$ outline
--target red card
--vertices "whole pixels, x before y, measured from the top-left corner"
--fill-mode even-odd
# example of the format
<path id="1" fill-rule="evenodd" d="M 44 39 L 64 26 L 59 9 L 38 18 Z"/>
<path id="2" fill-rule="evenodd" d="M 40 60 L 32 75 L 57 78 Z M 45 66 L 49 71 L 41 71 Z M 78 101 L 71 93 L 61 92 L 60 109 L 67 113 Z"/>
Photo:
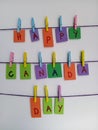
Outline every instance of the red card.
<path id="1" fill-rule="evenodd" d="M 75 80 L 76 78 L 75 68 L 75 64 L 73 62 L 69 68 L 68 64 L 64 64 L 64 79 L 67 80 Z"/>
<path id="2" fill-rule="evenodd" d="M 25 42 L 25 30 L 20 30 L 18 33 L 15 29 L 14 34 L 14 42 Z"/>
<path id="3" fill-rule="evenodd" d="M 40 98 L 37 98 L 35 103 L 34 101 L 34 98 L 30 98 L 30 103 L 31 113 L 31 117 L 34 118 L 40 118 L 41 116 L 41 111 Z"/>
<path id="4" fill-rule="evenodd" d="M 43 37 L 44 47 L 53 47 L 54 46 L 53 39 L 52 28 L 48 28 L 48 31 L 45 30 L 47 29 L 43 29 Z"/>

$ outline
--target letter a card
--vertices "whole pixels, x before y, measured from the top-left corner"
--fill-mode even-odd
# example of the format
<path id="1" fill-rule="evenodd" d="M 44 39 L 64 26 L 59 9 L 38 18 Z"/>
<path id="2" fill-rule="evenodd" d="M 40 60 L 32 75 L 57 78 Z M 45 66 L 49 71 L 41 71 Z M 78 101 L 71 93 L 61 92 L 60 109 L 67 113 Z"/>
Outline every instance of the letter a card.
<path id="1" fill-rule="evenodd" d="M 52 98 L 48 98 L 48 101 L 46 101 L 46 98 L 43 98 L 43 113 L 46 114 L 52 114 Z"/>
<path id="2" fill-rule="evenodd" d="M 27 64 L 26 68 L 25 66 L 24 68 L 24 64 L 20 64 L 20 79 L 25 79 L 23 80 L 27 79 L 31 79 L 31 64 Z"/>
<path id="3" fill-rule="evenodd" d="M 89 71 L 88 64 L 85 64 L 85 66 L 82 66 L 82 64 L 78 64 L 77 67 L 78 76 L 79 75 L 84 76 L 82 75 L 86 76 L 84 75 L 89 75 Z"/>
<path id="4" fill-rule="evenodd" d="M 36 28 L 34 33 L 31 29 L 30 32 L 31 41 L 34 42 L 39 40 L 39 35 L 38 28 L 37 30 Z"/>
<path id="5" fill-rule="evenodd" d="M 62 75 L 61 64 L 57 63 L 56 62 L 54 69 L 52 64 L 48 64 L 47 66 L 48 72 L 48 78 L 57 78 L 62 77 Z"/>
<path id="6" fill-rule="evenodd" d="M 40 118 L 41 116 L 41 109 L 40 98 L 37 98 L 35 103 L 34 101 L 34 98 L 30 98 L 30 102 L 31 116 L 33 118 Z"/>
<path id="7" fill-rule="evenodd" d="M 44 47 L 53 47 L 54 45 L 53 39 L 52 28 L 48 28 L 48 31 L 45 30 L 47 29 L 43 29 L 43 37 Z"/>
<path id="8" fill-rule="evenodd" d="M 42 67 L 41 67 L 38 65 L 35 66 L 35 71 L 36 79 L 42 79 L 47 78 L 47 73 L 46 64 L 42 64 Z"/>
<path id="9" fill-rule="evenodd" d="M 25 30 L 20 30 L 18 33 L 15 29 L 14 34 L 14 42 L 25 42 Z"/>
<path id="10" fill-rule="evenodd" d="M 6 64 L 6 79 L 16 79 L 16 64 L 12 64 L 11 68 L 9 64 Z"/>
<path id="11" fill-rule="evenodd" d="M 60 102 L 58 98 L 55 98 L 54 111 L 55 114 L 64 114 L 64 98 L 62 98 L 61 97 Z"/>
<path id="12" fill-rule="evenodd" d="M 69 68 L 68 64 L 64 64 L 64 79 L 67 80 L 75 80 L 76 78 L 75 65 L 73 62 Z"/>

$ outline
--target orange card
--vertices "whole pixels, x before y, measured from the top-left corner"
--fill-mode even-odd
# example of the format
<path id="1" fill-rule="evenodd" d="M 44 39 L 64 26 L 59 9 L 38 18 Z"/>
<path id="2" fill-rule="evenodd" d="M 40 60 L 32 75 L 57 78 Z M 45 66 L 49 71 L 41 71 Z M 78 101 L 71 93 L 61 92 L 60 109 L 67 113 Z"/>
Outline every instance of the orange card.
<path id="1" fill-rule="evenodd" d="M 14 32 L 14 42 L 25 42 L 25 30 L 20 30 L 20 32 L 16 32 L 18 31 L 16 29 Z"/>
<path id="2" fill-rule="evenodd" d="M 52 28 L 48 28 L 48 31 L 45 30 L 47 29 L 43 29 L 43 37 L 44 47 L 53 47 L 54 46 L 53 39 Z"/>
<path id="3" fill-rule="evenodd" d="M 67 80 L 75 80 L 76 78 L 75 65 L 73 62 L 69 68 L 68 64 L 64 64 L 64 79 Z"/>
<path id="4" fill-rule="evenodd" d="M 31 117 L 34 118 L 40 118 L 41 116 L 41 111 L 40 98 L 37 98 L 35 103 L 34 101 L 34 98 L 30 98 L 30 103 L 31 113 Z"/>

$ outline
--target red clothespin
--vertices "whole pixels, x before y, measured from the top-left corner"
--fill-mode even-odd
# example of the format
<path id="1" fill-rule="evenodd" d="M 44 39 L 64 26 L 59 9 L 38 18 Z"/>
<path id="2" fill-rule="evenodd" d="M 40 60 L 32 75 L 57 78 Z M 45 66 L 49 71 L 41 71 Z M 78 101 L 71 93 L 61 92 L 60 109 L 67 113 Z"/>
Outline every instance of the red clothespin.
<path id="1" fill-rule="evenodd" d="M 10 67 L 12 67 L 12 64 L 14 60 L 14 52 L 10 52 Z"/>
<path id="2" fill-rule="evenodd" d="M 77 15 L 74 16 L 74 21 L 73 26 L 76 31 L 77 27 Z"/>
<path id="3" fill-rule="evenodd" d="M 59 84 L 58 89 L 58 100 L 61 101 L 61 86 Z"/>

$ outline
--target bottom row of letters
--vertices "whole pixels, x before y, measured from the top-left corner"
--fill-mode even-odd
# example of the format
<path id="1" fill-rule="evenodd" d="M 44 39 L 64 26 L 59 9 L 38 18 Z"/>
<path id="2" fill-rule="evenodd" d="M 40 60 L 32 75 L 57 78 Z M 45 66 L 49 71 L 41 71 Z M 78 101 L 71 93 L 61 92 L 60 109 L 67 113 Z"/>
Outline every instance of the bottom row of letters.
<path id="1" fill-rule="evenodd" d="M 42 115 L 41 110 L 41 103 L 40 98 L 37 97 L 36 100 L 32 97 L 31 99 L 30 97 L 30 102 L 31 116 L 33 118 L 41 118 Z M 59 98 L 55 98 L 54 101 L 54 113 L 57 114 L 64 114 L 64 98 L 61 98 L 59 101 Z M 43 98 L 43 114 L 53 114 L 53 113 L 52 98 L 48 98 L 48 100 L 45 98 Z"/>

